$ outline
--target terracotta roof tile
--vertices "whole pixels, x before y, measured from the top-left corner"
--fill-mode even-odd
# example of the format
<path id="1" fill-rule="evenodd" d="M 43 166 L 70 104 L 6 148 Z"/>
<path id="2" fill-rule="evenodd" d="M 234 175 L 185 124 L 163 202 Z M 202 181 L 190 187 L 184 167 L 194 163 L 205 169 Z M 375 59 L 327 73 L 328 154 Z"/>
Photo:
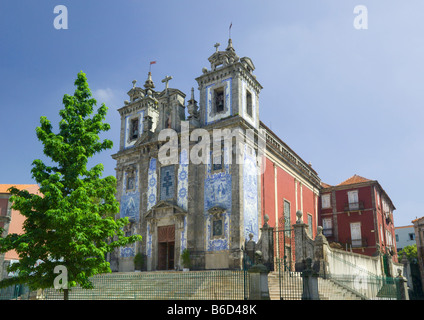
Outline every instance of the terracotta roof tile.
<path id="1" fill-rule="evenodd" d="M 355 175 L 346 180 L 339 184 L 338 185 L 338 186 L 354 184 L 359 183 L 372 181 L 372 180 L 365 178 L 355 174 Z"/>
<path id="2" fill-rule="evenodd" d="M 424 217 L 419 217 L 421 218 L 418 218 L 414 220 L 410 221 L 413 223 L 419 222 L 420 220 L 424 219 Z"/>
<path id="3" fill-rule="evenodd" d="M 332 186 L 328 184 L 321 181 L 321 185 L 323 188 L 327 188 L 332 187 Z"/>

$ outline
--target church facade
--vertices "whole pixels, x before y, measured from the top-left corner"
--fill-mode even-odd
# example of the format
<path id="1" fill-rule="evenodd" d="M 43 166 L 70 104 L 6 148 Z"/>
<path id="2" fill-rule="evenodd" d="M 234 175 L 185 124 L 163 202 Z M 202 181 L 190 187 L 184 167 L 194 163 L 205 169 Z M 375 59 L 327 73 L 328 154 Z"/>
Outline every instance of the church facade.
<path id="1" fill-rule="evenodd" d="M 309 224 L 311 235 L 315 235 L 318 211 L 320 180 L 316 172 L 267 127 L 259 119 L 261 85 L 253 73 L 255 68 L 251 58 L 238 56 L 229 38 L 227 49 L 220 51 L 219 44 L 215 45 L 215 52 L 209 57 L 210 69 L 204 68 L 197 78 L 199 101 L 195 100 L 194 88 L 187 103 L 185 93 L 169 86 L 170 77 L 162 79 L 165 88 L 157 92 L 150 71 L 143 87 L 137 87 L 135 80 L 129 94 L 129 100 L 118 110 L 121 117 L 120 150 L 111 157 L 116 160 L 117 198 L 120 203 L 120 217 L 128 217 L 130 222 L 124 230 L 127 235 L 142 234 L 142 241 L 120 248 L 111 258 L 112 271 L 134 271 L 134 256 L 142 255 L 144 263 L 144 270 L 178 270 L 182 268 L 181 255 L 184 249 L 189 250 L 193 269 L 233 269 L 242 267 L 242 249 L 250 238 L 257 242 L 260 237 L 265 215 L 269 224 L 277 229 L 290 227 L 290 223 L 294 223 L 297 209 L 304 211 L 303 221 Z"/>

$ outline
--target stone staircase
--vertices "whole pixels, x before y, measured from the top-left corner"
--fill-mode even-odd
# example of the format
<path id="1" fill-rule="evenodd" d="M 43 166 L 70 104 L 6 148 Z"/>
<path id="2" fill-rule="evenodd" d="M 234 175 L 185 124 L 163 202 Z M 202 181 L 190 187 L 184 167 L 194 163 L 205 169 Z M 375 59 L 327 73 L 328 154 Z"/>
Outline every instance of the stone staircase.
<path id="1" fill-rule="evenodd" d="M 69 300 L 188 300 L 192 299 L 213 300 L 232 300 L 244 298 L 244 291 L 243 271 L 218 270 L 220 271 L 199 271 L 181 272 L 169 271 L 116 273 L 99 275 L 92 278 L 94 289 L 83 289 L 79 287 L 72 288 L 69 294 Z M 53 289 L 44 290 L 43 299 L 50 300 L 63 300 L 63 292 Z"/>
<path id="2" fill-rule="evenodd" d="M 244 300 L 244 294 L 248 294 L 249 288 L 245 285 L 243 271 L 219 270 L 215 271 L 197 271 L 183 272 L 167 271 L 116 273 L 99 275 L 92 278 L 94 289 L 89 290 L 78 287 L 73 288 L 69 293 L 69 300 L 192 300 L 196 299 L 207 300 Z M 269 272 L 268 277 L 270 300 L 301 300 L 303 288 L 303 281 L 300 273 L 284 271 L 285 272 Z M 318 283 L 320 300 L 359 300 L 362 298 L 330 280 L 319 278 Z M 43 292 L 42 299 L 51 300 L 63 300 L 63 292 L 53 289 L 48 289 Z"/>
<path id="3" fill-rule="evenodd" d="M 268 282 L 270 298 L 272 300 L 301 300 L 303 288 L 303 281 L 300 273 L 285 271 L 280 273 L 278 272 L 270 272 L 268 276 Z M 318 288 L 320 300 L 361 300 L 361 297 L 330 280 L 319 278 L 318 281 Z M 281 281 L 281 288 L 279 282 L 279 281 Z"/>
<path id="4" fill-rule="evenodd" d="M 299 273 L 286 271 L 280 273 L 275 271 L 268 274 L 268 283 L 270 299 L 273 300 L 301 300 L 303 288 L 303 281 Z M 280 280 L 281 282 L 281 288 L 280 285 Z"/>
<path id="5" fill-rule="evenodd" d="M 320 300 L 362 300 L 362 297 L 356 294 L 352 291 L 345 288 L 332 281 L 333 280 L 320 278 L 318 280 L 318 288 Z"/>

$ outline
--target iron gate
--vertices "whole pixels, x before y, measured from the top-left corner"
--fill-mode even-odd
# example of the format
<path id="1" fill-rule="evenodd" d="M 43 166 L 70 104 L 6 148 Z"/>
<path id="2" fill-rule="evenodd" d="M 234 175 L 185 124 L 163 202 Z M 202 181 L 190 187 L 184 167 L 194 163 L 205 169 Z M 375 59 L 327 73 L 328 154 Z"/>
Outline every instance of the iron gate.
<path id="1" fill-rule="evenodd" d="M 280 223 L 280 227 L 274 229 L 274 271 L 278 280 L 279 294 L 280 300 L 299 300 L 302 298 L 303 284 L 302 276 L 300 272 L 295 272 L 295 244 L 294 229 L 284 228 L 284 223 Z"/>

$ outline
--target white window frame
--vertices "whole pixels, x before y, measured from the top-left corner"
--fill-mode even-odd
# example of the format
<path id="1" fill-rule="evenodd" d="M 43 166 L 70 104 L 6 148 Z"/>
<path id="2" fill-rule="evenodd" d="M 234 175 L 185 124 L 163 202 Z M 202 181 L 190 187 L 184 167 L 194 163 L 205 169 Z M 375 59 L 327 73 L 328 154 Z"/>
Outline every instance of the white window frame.
<path id="1" fill-rule="evenodd" d="M 351 190 L 353 191 L 348 191 L 347 194 L 348 196 L 349 210 L 358 210 L 359 208 L 359 199 L 358 190 Z"/>
<path id="2" fill-rule="evenodd" d="M 327 194 L 323 194 L 321 197 L 322 205 L 322 209 L 331 208 L 331 194 L 329 193 Z"/>
<path id="3" fill-rule="evenodd" d="M 352 247 L 362 247 L 362 237 L 361 222 L 351 222 L 350 225 L 351 239 L 352 243 Z M 355 231 L 359 229 L 359 233 L 358 233 Z"/>
<path id="4" fill-rule="evenodd" d="M 328 233 L 328 231 L 326 235 L 325 231 L 327 230 L 331 230 L 331 234 L 332 236 L 333 224 L 333 219 L 331 217 L 327 217 L 322 219 L 323 229 L 324 234 L 326 237 Z"/>

